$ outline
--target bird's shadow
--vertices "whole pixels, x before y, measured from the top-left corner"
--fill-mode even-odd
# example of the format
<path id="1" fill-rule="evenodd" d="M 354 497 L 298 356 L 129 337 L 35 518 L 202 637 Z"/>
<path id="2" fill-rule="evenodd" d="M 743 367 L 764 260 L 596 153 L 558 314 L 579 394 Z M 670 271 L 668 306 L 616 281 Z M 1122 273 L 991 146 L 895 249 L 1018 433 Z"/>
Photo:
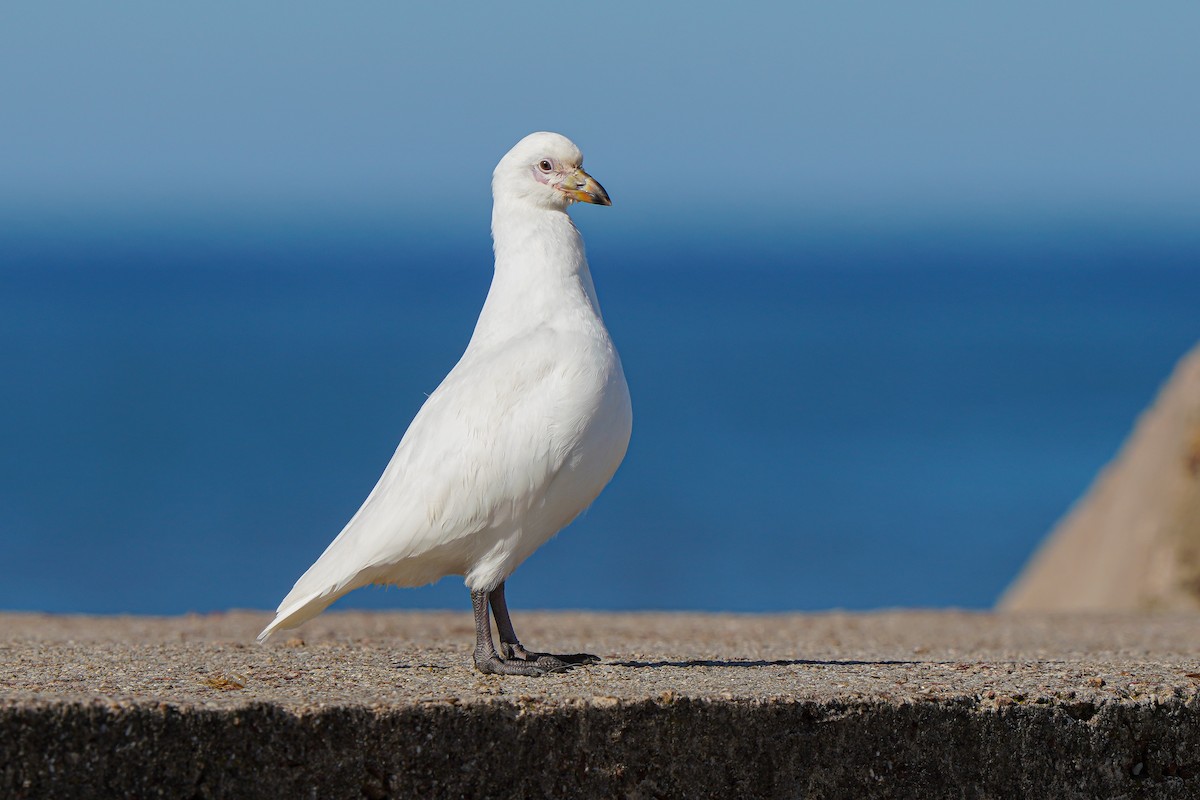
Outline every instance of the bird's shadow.
<path id="1" fill-rule="evenodd" d="M 695 659 L 679 661 L 637 661 L 601 662 L 611 666 L 648 669 L 655 669 L 667 667 L 683 668 L 706 667 L 739 668 L 755 668 L 777 666 L 865 666 L 912 665 L 926 662 L 887 660 L 868 661 L 862 660 L 824 660 L 802 659 L 776 660 L 750 660 L 746 659 L 716 660 Z"/>
<path id="2" fill-rule="evenodd" d="M 733 659 L 729 660 L 694 659 L 674 661 L 665 660 L 655 661 L 639 661 L 635 660 L 615 661 L 602 661 L 594 665 L 640 669 L 683 668 L 715 667 L 728 668 L 798 667 L 802 666 L 817 667 L 892 666 L 907 666 L 932 663 L 925 661 L 897 660 L 827 660 L 805 659 L 768 660 Z M 447 670 L 455 669 L 458 665 L 442 664 L 413 664 L 397 662 L 393 665 L 396 669 Z"/>

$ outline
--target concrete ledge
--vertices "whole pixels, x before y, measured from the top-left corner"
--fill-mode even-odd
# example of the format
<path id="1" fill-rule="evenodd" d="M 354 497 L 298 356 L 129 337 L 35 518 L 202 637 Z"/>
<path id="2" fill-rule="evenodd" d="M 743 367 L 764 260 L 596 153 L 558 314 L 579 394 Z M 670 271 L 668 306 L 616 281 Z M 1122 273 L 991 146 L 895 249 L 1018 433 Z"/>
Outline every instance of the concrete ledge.
<path id="1" fill-rule="evenodd" d="M 533 646 L 598 652 L 606 663 L 544 679 L 480 677 L 468 667 L 471 623 L 468 613 L 328 614 L 303 629 L 303 638 L 261 647 L 249 643 L 266 616 L 240 613 L 164 620 L 0 615 L 7 636 L 0 646 L 0 797 L 481 797 L 512 798 L 713 797 L 1200 797 L 1200 619 L 1193 617 L 1006 616 L 952 613 L 825 614 L 776 616 L 527 614 L 516 617 L 522 637 Z"/>

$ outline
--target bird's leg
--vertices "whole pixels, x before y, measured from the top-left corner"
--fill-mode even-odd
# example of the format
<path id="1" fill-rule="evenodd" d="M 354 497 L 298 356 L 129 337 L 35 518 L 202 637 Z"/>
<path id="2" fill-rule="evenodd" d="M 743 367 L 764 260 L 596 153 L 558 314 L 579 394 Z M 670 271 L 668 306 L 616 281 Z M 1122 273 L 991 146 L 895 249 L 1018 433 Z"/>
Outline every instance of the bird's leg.
<path id="1" fill-rule="evenodd" d="M 504 584 L 503 582 L 488 595 L 492 612 L 495 616 L 497 628 L 500 640 L 500 651 L 504 658 L 515 658 L 526 661 L 531 660 L 530 655 L 519 642 L 515 633 L 505 599 Z"/>
<path id="2" fill-rule="evenodd" d="M 574 654 L 555 654 L 532 652 L 525 649 L 518 640 L 513 627 L 505 598 L 504 583 L 502 582 L 489 595 L 490 606 L 495 616 L 501 644 L 501 652 L 506 659 L 517 659 L 551 668 L 590 663 L 596 663 L 601 660 L 596 656 L 584 653 Z"/>
<path id="3" fill-rule="evenodd" d="M 476 668 L 481 672 L 487 674 L 540 676 L 555 670 L 554 666 L 542 666 L 536 663 L 518 660 L 504 660 L 497 654 L 491 634 L 491 625 L 488 612 L 488 593 L 484 591 L 472 592 L 471 594 L 476 630 L 476 644 L 473 656 Z"/>

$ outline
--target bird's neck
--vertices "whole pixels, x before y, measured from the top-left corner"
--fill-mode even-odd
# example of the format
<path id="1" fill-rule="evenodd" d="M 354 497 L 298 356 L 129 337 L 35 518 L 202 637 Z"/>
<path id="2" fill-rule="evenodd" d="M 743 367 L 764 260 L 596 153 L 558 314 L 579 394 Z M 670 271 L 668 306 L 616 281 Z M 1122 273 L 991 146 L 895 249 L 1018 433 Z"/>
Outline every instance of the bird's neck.
<path id="1" fill-rule="evenodd" d="M 497 204 L 493 211 L 492 229 L 495 253 L 495 271 L 487 299 L 477 325 L 474 339 L 514 336 L 524 330 L 545 325 L 568 328 L 602 326 L 600 311 L 580 234 L 565 211 L 530 207 L 526 204 Z"/>

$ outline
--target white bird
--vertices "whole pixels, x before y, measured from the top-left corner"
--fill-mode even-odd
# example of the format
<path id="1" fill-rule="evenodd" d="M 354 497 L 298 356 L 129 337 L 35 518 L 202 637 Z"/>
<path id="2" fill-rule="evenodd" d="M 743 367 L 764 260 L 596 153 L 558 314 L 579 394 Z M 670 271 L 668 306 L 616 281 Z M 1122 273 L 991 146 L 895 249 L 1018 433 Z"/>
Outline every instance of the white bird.
<path id="1" fill-rule="evenodd" d="M 611 479 L 625 455 L 632 427 L 631 403 L 619 356 L 603 321 L 580 235 L 565 210 L 573 201 L 611 205 L 607 192 L 582 169 L 582 153 L 560 134 L 541 132 L 526 136 L 503 157 L 492 174 L 495 274 L 470 342 L 460 360 L 419 410 L 377 484 L 351 520 L 281 602 L 274 619 L 257 638 L 262 642 L 278 629 L 292 628 L 316 616 L 341 596 L 366 584 L 424 585 L 450 574 L 463 575 L 471 594 L 476 626 L 475 667 L 485 673 L 539 675 L 599 659 L 586 654 L 559 656 L 527 651 L 516 639 L 504 598 L 505 580 L 527 557 L 589 506 Z M 488 605 L 494 611 L 501 647 L 494 648 Z"/>

